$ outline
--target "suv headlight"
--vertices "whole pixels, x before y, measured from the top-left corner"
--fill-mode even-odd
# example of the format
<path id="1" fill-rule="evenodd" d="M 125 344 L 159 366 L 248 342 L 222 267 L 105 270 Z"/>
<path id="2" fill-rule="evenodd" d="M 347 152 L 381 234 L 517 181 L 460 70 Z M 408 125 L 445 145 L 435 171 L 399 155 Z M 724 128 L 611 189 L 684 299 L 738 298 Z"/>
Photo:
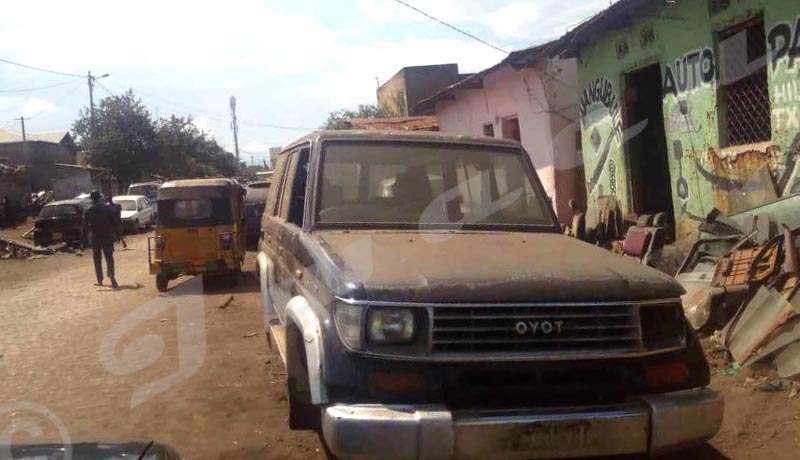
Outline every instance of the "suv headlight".
<path id="1" fill-rule="evenodd" d="M 356 350 L 362 350 L 362 334 L 364 307 L 349 304 L 341 302 L 337 302 L 335 306 L 334 320 L 341 340 L 349 347 Z"/>
<path id="2" fill-rule="evenodd" d="M 391 344 L 406 343 L 412 341 L 414 337 L 415 329 L 414 315 L 412 311 L 408 309 L 390 308 L 373 308 L 368 311 L 367 322 L 367 329 L 369 341 L 376 344 Z"/>

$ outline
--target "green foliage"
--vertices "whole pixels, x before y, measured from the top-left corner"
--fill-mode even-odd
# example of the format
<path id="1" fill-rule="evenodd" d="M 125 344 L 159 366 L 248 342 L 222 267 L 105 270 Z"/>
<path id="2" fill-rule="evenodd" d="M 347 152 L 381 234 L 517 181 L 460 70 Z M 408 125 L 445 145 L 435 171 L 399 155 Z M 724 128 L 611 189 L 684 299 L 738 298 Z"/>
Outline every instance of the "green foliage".
<path id="1" fill-rule="evenodd" d="M 190 117 L 174 117 L 153 121 L 150 114 L 140 100 L 130 90 L 123 95 L 106 97 L 95 108 L 94 135 L 90 135 L 90 122 L 88 108 L 81 109 L 79 118 L 73 124 L 73 130 L 80 149 L 86 152 L 88 164 L 98 167 L 108 168 L 125 185 L 157 174 L 170 179 L 217 176 L 232 176 L 236 174 L 235 157 L 197 129 Z"/>
<path id="2" fill-rule="evenodd" d="M 327 119 L 320 129 L 327 130 L 337 130 L 350 129 L 349 120 L 353 118 L 386 118 L 394 115 L 376 105 L 364 104 L 360 104 L 356 110 L 347 109 L 343 109 L 330 113 Z"/>
<path id="3" fill-rule="evenodd" d="M 130 183 L 149 173 L 153 173 L 153 166 L 157 159 L 156 144 L 156 135 L 149 110 L 129 91 L 122 95 L 108 97 L 100 101 L 94 111 L 94 127 L 90 126 L 89 108 L 85 108 L 80 111 L 79 118 L 73 124 L 73 130 L 78 142 L 78 148 L 86 153 L 88 163 L 96 167 L 109 168 L 122 183 Z"/>

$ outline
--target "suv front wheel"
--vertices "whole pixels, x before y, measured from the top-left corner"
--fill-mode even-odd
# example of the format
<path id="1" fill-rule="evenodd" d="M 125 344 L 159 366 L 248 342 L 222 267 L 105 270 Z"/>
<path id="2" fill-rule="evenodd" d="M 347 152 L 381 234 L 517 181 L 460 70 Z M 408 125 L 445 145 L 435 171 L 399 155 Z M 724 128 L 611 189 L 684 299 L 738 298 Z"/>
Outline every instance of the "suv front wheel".
<path id="1" fill-rule="evenodd" d="M 286 330 L 287 392 L 289 407 L 289 425 L 292 430 L 317 430 L 320 425 L 320 410 L 311 403 L 311 398 L 305 349 L 301 333 L 295 325 L 289 325 Z"/>

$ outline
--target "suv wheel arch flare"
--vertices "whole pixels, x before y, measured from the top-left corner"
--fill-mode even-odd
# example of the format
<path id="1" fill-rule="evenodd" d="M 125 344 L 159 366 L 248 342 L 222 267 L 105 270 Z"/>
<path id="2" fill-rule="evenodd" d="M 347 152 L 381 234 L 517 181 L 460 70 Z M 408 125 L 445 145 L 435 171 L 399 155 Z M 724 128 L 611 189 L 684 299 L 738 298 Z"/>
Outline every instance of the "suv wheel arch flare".
<path id="1" fill-rule="evenodd" d="M 305 297 L 301 296 L 294 296 L 286 306 L 287 322 L 293 323 L 299 330 L 303 338 L 307 361 L 308 377 L 312 404 L 319 405 L 327 403 L 327 394 L 322 377 L 322 365 L 323 361 L 322 352 L 323 345 L 319 320 Z"/>

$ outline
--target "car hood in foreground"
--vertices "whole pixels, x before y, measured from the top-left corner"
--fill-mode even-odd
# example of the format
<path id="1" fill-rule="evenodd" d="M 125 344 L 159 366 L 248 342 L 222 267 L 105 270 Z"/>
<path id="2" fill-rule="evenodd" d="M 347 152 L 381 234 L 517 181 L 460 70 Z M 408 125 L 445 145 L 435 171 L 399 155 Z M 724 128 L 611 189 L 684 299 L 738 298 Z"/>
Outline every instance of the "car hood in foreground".
<path id="1" fill-rule="evenodd" d="M 318 231 L 311 236 L 320 243 L 324 253 L 321 262 L 338 285 L 352 287 L 347 295 L 340 287 L 337 293 L 367 300 L 434 302 L 562 302 L 611 301 L 678 298 L 684 290 L 668 275 L 606 250 L 566 236 L 554 233 L 395 231 Z"/>
<path id="2" fill-rule="evenodd" d="M 72 460 L 117 460 L 124 459 L 161 460 L 180 460 L 182 457 L 170 447 L 158 444 L 137 442 L 119 443 L 85 442 L 87 443 L 63 444 L 45 444 L 0 446 L 0 460 L 22 459 L 33 460 L 62 460 L 67 458 L 65 454 L 70 451 Z"/>

